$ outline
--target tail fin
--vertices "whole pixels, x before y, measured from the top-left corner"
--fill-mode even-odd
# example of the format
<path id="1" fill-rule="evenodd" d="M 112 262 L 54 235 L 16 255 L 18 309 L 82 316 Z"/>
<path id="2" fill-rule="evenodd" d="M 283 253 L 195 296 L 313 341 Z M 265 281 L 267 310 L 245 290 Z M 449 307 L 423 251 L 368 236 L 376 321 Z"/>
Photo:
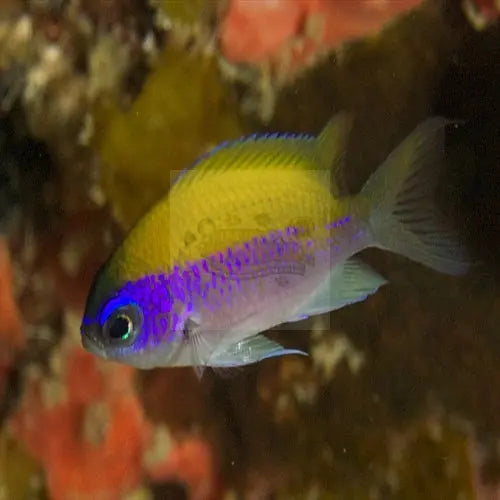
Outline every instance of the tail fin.
<path id="1" fill-rule="evenodd" d="M 370 223 L 376 242 L 376 246 L 404 255 L 408 258 L 447 274 L 457 275 L 465 273 L 469 267 L 466 250 L 460 246 L 456 233 L 447 228 L 435 205 L 434 198 L 439 175 L 444 162 L 443 156 L 444 150 L 445 126 L 451 122 L 443 118 L 435 117 L 422 122 L 388 157 L 385 161 L 369 179 L 360 193 L 370 200 L 372 205 Z"/>

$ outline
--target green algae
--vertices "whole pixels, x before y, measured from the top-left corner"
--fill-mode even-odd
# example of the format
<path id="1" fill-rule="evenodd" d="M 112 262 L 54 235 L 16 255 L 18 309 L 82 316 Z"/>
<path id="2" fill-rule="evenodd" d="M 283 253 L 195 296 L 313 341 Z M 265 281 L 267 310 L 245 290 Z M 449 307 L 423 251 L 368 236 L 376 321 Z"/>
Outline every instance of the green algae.
<path id="1" fill-rule="evenodd" d="M 242 135 L 242 123 L 225 87 L 221 81 L 215 57 L 208 55 L 191 53 L 170 44 L 159 57 L 154 68 L 147 78 L 140 94 L 127 111 L 120 111 L 116 107 L 102 106 L 96 112 L 96 144 L 103 162 L 102 186 L 113 207 L 114 214 L 125 227 L 129 227 L 141 217 L 148 208 L 164 194 L 179 171 L 188 166 L 202 153 L 223 140 Z"/>

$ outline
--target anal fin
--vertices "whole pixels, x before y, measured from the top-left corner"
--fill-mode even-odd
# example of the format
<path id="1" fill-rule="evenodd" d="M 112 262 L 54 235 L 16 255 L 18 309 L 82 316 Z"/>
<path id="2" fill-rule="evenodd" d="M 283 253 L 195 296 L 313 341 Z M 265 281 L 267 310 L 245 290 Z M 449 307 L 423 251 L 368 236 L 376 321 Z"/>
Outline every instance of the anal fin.
<path id="1" fill-rule="evenodd" d="M 292 354 L 306 355 L 308 354 L 297 349 L 288 349 L 262 335 L 255 335 L 229 345 L 222 350 L 214 353 L 210 360 L 210 366 L 219 367 L 233 367 L 251 364 L 268 358 Z"/>
<path id="2" fill-rule="evenodd" d="M 367 265 L 355 258 L 350 258 L 342 264 L 339 264 L 333 267 L 328 277 L 305 303 L 301 304 L 294 312 L 291 316 L 290 322 L 297 321 L 309 316 L 320 314 L 339 309 L 347 305 L 365 300 L 369 295 L 373 294 L 382 286 L 388 282 L 385 279 L 373 270 Z"/>

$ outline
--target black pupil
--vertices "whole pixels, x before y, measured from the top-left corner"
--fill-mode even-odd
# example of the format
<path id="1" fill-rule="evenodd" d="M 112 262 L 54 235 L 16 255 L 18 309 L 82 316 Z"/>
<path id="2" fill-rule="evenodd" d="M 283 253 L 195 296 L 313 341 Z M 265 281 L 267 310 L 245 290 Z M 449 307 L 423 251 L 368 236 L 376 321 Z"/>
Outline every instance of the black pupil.
<path id="1" fill-rule="evenodd" d="M 129 335 L 130 331 L 130 324 L 131 324 L 129 319 L 123 316 L 118 316 L 120 317 L 115 318 L 112 323 L 109 329 L 109 336 L 114 339 L 124 339 Z"/>

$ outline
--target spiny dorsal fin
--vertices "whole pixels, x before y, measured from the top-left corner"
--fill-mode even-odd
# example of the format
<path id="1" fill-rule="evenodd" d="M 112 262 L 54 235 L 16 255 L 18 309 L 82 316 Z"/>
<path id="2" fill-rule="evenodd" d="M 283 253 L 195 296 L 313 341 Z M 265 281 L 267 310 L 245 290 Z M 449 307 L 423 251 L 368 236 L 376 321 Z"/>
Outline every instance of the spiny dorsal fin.
<path id="1" fill-rule="evenodd" d="M 195 179 L 199 181 L 207 174 L 214 171 L 221 172 L 231 169 L 242 169 L 246 168 L 259 169 L 271 168 L 278 166 L 282 168 L 316 170 L 320 176 L 329 177 L 332 169 L 338 170 L 342 162 L 349 132 L 352 124 L 352 117 L 349 113 L 341 112 L 330 120 L 318 137 L 305 134 L 275 133 L 267 134 L 255 134 L 235 140 L 223 142 L 198 159 L 189 169 L 183 171 L 174 183 L 171 193 L 181 188 L 186 188 Z"/>
<path id="2" fill-rule="evenodd" d="M 255 134 L 232 141 L 222 143 L 203 155 L 190 167 L 179 175 L 172 187 L 171 194 L 181 188 L 185 189 L 193 180 L 200 181 L 209 173 L 238 169 L 263 169 L 275 166 L 286 168 L 314 168 L 315 156 L 314 148 L 315 140 L 314 136 L 303 134 L 282 134 L 274 133 L 261 135 Z"/>

